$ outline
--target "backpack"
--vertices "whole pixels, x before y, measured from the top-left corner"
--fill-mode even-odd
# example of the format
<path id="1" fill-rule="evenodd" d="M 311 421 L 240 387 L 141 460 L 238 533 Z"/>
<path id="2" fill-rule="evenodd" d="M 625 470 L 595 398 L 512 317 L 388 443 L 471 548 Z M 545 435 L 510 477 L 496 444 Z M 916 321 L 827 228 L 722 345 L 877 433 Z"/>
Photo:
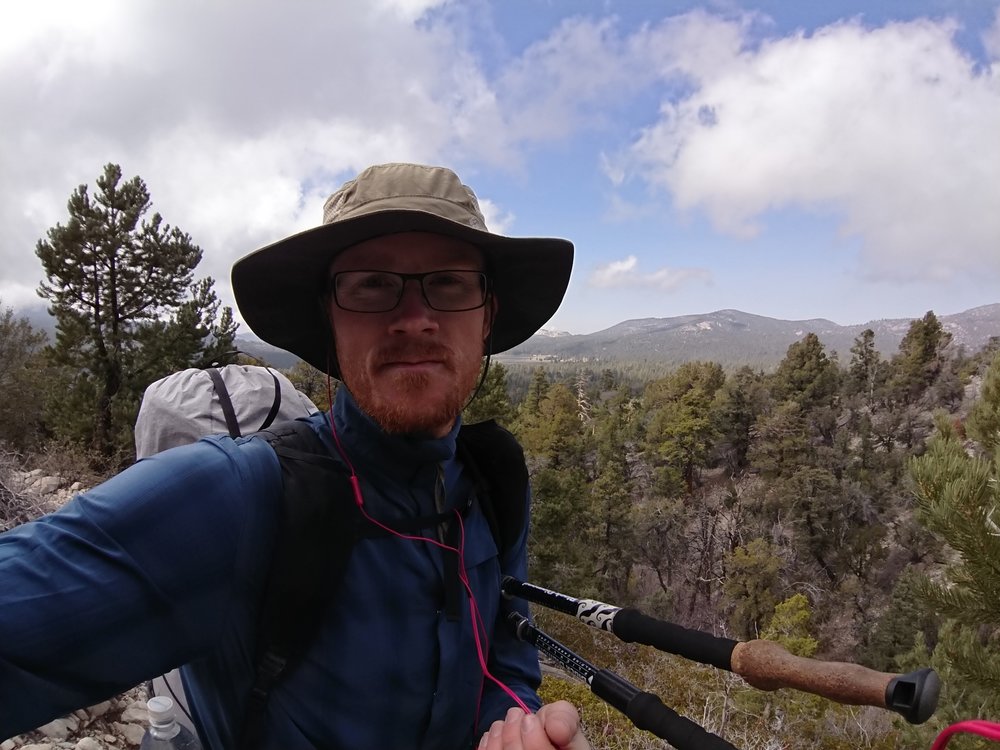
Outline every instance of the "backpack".
<path id="1" fill-rule="evenodd" d="M 295 419 L 318 411 L 284 376 L 268 368 L 231 365 L 220 369 L 180 371 L 150 385 L 144 394 L 136 425 L 137 457 L 192 441 L 208 434 L 255 435 L 267 440 L 277 454 L 282 474 L 282 513 L 261 610 L 255 677 L 248 702 L 238 748 L 254 748 L 260 745 L 270 691 L 304 654 L 330 603 L 330 593 L 344 577 L 353 545 L 363 537 L 376 535 L 364 521 L 354 501 L 347 467 L 331 455 L 309 423 Z M 511 433 L 492 420 L 460 427 L 456 454 L 472 477 L 476 496 L 501 555 L 518 541 L 527 522 L 525 509 L 528 475 L 522 448 Z M 170 692 L 188 713 L 176 669 L 153 690 Z M 446 612 L 456 617 L 459 595 L 457 574 L 452 588 L 446 587 Z M 415 528 L 440 518 L 413 518 Z M 330 497 L 342 497 L 344 502 L 330 502 Z M 260 386 L 271 378 L 271 389 Z"/>
<path id="2" fill-rule="evenodd" d="M 191 368 L 176 372 L 152 383 L 145 389 L 135 425 L 136 458 L 140 459 L 169 448 L 193 442 L 206 435 L 227 433 L 233 437 L 267 428 L 273 423 L 309 416 L 317 411 L 316 406 L 281 373 L 271 368 L 258 366 L 229 365 L 224 367 L 203 369 Z"/>

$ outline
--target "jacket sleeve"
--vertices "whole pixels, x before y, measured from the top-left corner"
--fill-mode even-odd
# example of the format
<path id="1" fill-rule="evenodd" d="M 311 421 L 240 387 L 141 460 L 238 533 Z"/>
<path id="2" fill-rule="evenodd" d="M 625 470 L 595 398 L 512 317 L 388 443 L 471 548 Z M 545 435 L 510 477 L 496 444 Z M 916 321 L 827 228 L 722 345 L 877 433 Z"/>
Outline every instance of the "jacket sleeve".
<path id="1" fill-rule="evenodd" d="M 73 500 L 61 510 L 0 535 L 0 740 L 24 732 L 76 709 L 92 705 L 207 652 L 223 630 L 236 597 L 254 596 L 252 569 L 268 557 L 281 480 L 276 457 L 264 441 L 237 442 L 214 437 L 150 457 Z"/>
<path id="2" fill-rule="evenodd" d="M 494 628 L 493 638 L 488 665 L 492 674 L 515 694 L 533 711 L 541 707 L 541 701 L 537 693 L 541 678 L 537 649 L 533 646 L 516 638 L 506 620 L 509 611 L 515 610 L 526 617 L 530 617 L 527 602 L 521 599 L 507 599 L 501 596 L 501 603 Z M 494 720 L 503 719 L 508 709 L 516 705 L 515 701 L 499 686 L 488 679 L 484 688 L 482 708 L 476 737 L 477 741 Z M 527 548 L 528 526 L 527 521 L 517 542 L 500 555 L 501 576 L 510 575 L 522 580 L 527 580 Z M 527 506 L 523 517 L 528 520 L 530 511 L 530 487 L 524 500 Z"/>

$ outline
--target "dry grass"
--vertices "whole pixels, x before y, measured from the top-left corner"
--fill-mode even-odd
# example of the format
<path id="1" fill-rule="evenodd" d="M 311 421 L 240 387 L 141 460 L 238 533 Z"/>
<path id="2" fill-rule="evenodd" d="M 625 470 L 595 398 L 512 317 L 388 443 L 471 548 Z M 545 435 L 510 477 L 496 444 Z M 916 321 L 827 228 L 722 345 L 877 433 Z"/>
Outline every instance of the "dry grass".
<path id="1" fill-rule="evenodd" d="M 0 450 L 0 533 L 43 514 L 42 502 L 26 488 L 22 476 L 22 460 L 16 453 Z"/>

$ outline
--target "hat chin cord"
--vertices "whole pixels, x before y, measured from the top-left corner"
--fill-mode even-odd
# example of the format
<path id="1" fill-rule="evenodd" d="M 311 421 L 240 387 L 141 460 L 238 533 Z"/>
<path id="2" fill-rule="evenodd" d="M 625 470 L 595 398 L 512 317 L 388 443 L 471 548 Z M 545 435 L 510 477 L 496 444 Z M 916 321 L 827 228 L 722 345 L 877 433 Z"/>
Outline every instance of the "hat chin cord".
<path id="1" fill-rule="evenodd" d="M 481 375 L 474 390 L 466 402 L 463 410 L 471 404 L 479 394 L 485 383 L 492 359 L 493 329 L 491 324 L 489 333 L 485 341 L 486 357 L 485 365 L 483 366 Z"/>
<path id="2" fill-rule="evenodd" d="M 486 355 L 486 361 L 481 374 L 480 378 L 476 387 L 467 401 L 463 409 L 469 406 L 479 394 L 485 383 L 491 361 L 491 355 L 488 351 Z"/>

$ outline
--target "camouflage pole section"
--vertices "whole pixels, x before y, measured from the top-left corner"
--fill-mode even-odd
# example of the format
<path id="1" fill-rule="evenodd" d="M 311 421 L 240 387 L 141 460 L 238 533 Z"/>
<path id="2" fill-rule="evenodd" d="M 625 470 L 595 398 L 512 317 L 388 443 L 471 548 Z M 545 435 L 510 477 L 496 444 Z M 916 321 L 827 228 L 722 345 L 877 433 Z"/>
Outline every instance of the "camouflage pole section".
<path id="1" fill-rule="evenodd" d="M 507 620 L 518 639 L 534 644 L 538 650 L 554 659 L 566 669 L 580 677 L 589 685 L 592 693 L 623 713 L 637 728 L 648 731 L 669 743 L 678 750 L 738 750 L 733 745 L 664 705 L 660 698 L 654 694 L 641 691 L 619 675 L 607 669 L 599 669 L 554 639 L 531 625 L 525 617 L 516 612 L 509 612 Z"/>
<path id="2" fill-rule="evenodd" d="M 883 673 L 854 664 L 816 660 L 795 656 L 776 642 L 764 640 L 741 642 L 686 628 L 648 616 L 633 608 L 621 608 L 594 600 L 573 598 L 508 576 L 503 579 L 502 590 L 506 596 L 523 598 L 529 601 L 576 617 L 589 626 L 612 633 L 621 640 L 653 646 L 659 650 L 736 673 L 755 688 L 768 691 L 785 687 L 815 694 L 842 704 L 875 706 L 899 713 L 911 724 L 921 724 L 936 711 L 941 682 L 933 669 L 927 668 L 903 675 Z"/>

